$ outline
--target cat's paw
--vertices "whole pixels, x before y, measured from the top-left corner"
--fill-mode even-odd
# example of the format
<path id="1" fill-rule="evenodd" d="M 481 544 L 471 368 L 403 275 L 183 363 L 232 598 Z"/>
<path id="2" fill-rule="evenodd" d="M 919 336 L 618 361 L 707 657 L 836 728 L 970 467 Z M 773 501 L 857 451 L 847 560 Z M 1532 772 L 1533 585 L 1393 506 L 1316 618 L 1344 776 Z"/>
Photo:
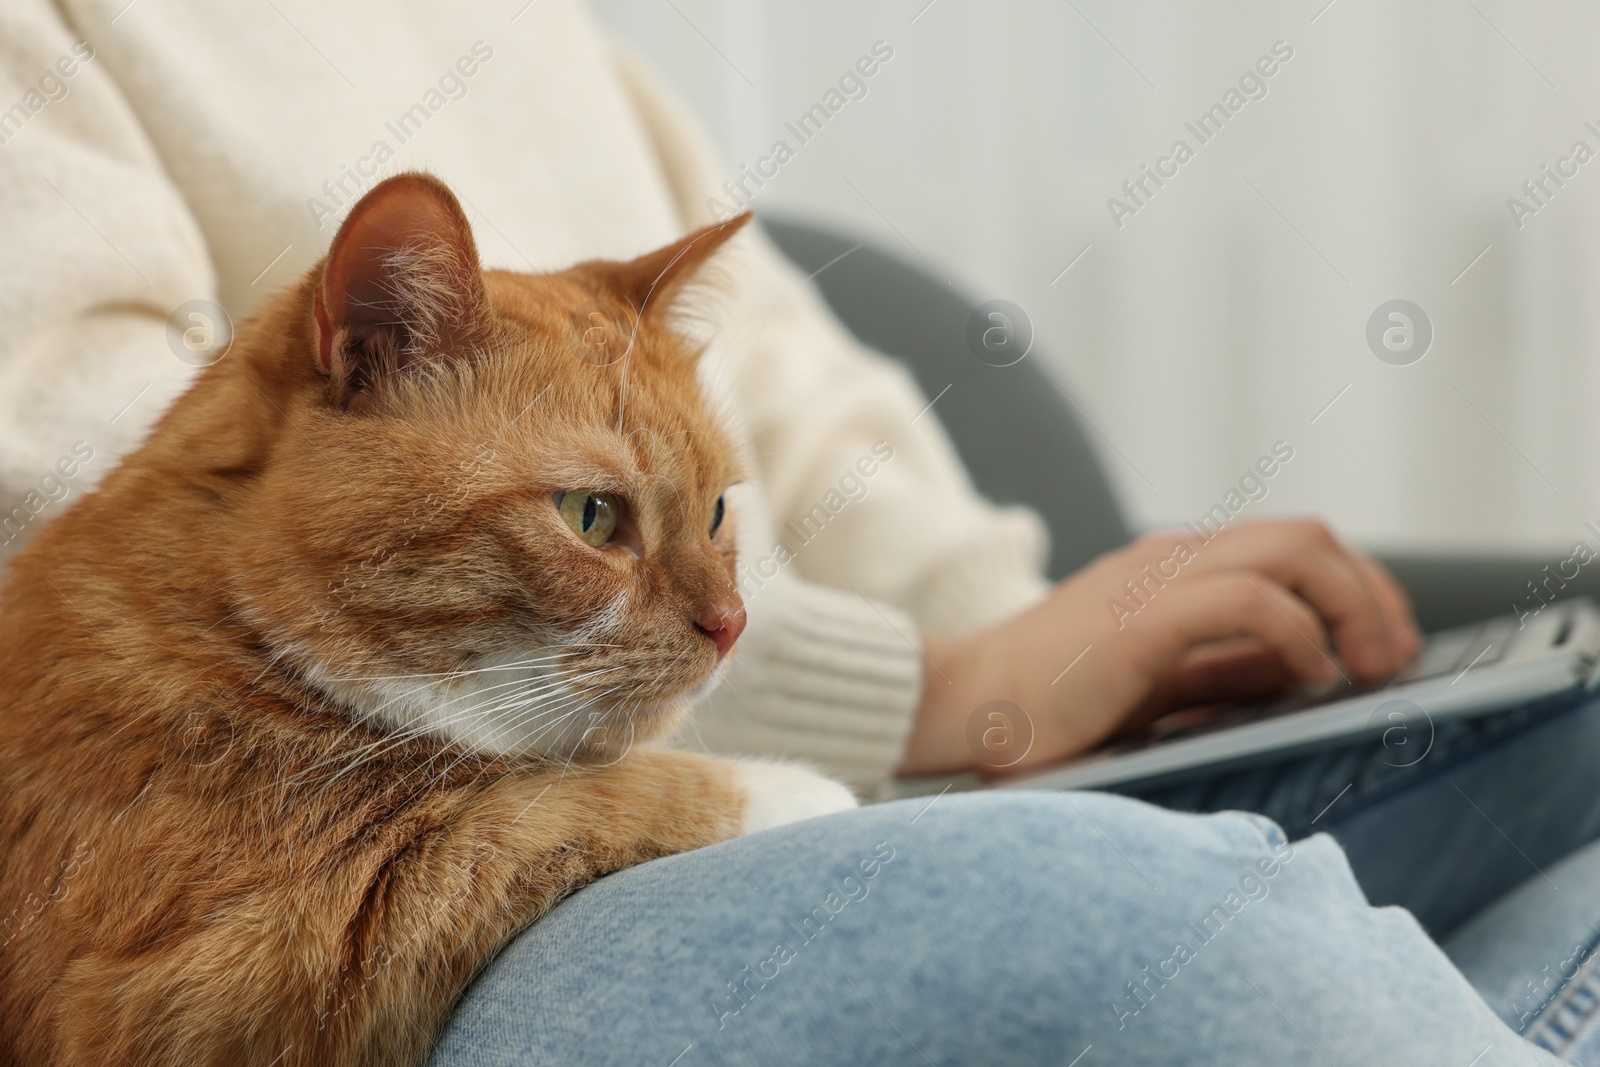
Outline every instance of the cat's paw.
<path id="1" fill-rule="evenodd" d="M 791 763 L 754 760 L 734 760 L 733 766 L 748 799 L 740 833 L 744 834 L 858 807 L 857 799 L 846 786 L 804 766 Z"/>

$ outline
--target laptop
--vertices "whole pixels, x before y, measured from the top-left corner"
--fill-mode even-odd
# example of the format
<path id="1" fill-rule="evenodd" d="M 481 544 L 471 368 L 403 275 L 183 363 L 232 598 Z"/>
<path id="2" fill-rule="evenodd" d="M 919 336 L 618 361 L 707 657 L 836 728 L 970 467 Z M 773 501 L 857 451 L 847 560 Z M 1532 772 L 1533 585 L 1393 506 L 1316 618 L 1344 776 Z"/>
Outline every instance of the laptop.
<path id="1" fill-rule="evenodd" d="M 1388 684 L 1364 689 L 1344 679 L 1267 704 L 1224 711 L 1187 722 L 1182 714 L 1168 719 L 1158 733 L 1113 743 L 1071 761 L 1028 774 L 995 778 L 978 775 L 907 781 L 897 795 L 921 795 L 947 788 L 1088 789 L 1166 784 L 1273 761 L 1335 745 L 1381 737 L 1399 766 L 1421 761 L 1431 744 L 1436 723 L 1506 710 L 1539 698 L 1593 687 L 1600 678 L 1600 609 L 1589 597 L 1551 603 L 1531 618 L 1504 616 L 1430 635 L 1418 657 Z"/>

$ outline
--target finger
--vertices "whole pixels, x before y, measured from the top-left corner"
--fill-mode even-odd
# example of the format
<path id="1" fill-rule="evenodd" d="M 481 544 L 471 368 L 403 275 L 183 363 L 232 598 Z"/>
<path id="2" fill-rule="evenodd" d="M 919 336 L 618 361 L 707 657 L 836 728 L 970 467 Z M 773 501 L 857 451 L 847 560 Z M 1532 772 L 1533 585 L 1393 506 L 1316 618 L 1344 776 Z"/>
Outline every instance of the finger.
<path id="1" fill-rule="evenodd" d="M 1189 568 L 1196 574 L 1213 573 L 1237 568 L 1261 571 L 1304 600 L 1325 620 L 1336 648 L 1355 674 L 1366 680 L 1383 679 L 1404 663 L 1403 630 L 1394 629 L 1393 614 L 1383 602 L 1376 587 L 1354 557 L 1321 522 L 1296 520 L 1242 524 L 1225 529 L 1198 551 Z"/>
<path id="2" fill-rule="evenodd" d="M 1277 656 L 1296 680 L 1325 681 L 1342 674 L 1327 652 L 1327 633 L 1317 611 L 1283 585 L 1263 574 L 1239 570 L 1218 574 L 1196 576 L 1195 580 L 1175 583 L 1145 609 L 1153 629 L 1148 653 L 1155 658 L 1141 665 L 1151 678 L 1164 678 L 1193 649 L 1204 644 L 1240 638 L 1254 639 Z"/>
<path id="3" fill-rule="evenodd" d="M 1140 709 L 1137 719 L 1148 721 L 1176 710 L 1216 704 L 1235 704 L 1260 700 L 1280 695 L 1289 690 L 1295 681 L 1291 670 L 1274 650 L 1253 639 L 1203 646 L 1193 649 L 1161 679 Z"/>
<path id="4" fill-rule="evenodd" d="M 1378 598 L 1389 621 L 1391 634 L 1395 635 L 1402 667 L 1418 654 L 1424 643 L 1424 638 L 1415 617 L 1410 598 L 1404 589 L 1385 568 L 1363 553 L 1352 552 L 1352 557 L 1363 572 Z"/>

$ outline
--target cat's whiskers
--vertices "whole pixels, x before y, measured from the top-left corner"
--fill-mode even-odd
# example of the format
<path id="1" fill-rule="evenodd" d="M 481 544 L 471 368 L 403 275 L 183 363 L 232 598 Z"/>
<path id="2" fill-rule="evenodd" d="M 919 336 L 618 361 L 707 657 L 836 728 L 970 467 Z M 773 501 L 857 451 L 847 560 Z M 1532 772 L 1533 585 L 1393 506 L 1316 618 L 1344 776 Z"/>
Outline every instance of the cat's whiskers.
<path id="1" fill-rule="evenodd" d="M 573 633 L 550 642 L 533 654 L 438 671 L 393 672 L 381 658 L 346 655 L 333 659 L 344 669 L 336 674 L 323 659 L 294 654 L 299 649 L 278 645 L 274 660 L 309 663 L 308 680 L 354 712 L 350 727 L 325 749 L 326 755 L 281 783 L 288 788 L 329 772 L 318 788 L 323 791 L 351 773 L 423 737 L 434 735 L 450 743 L 437 754 L 447 764 L 437 773 L 445 775 L 475 756 L 520 754 L 562 759 L 562 775 L 584 750 L 592 728 L 606 728 L 590 709 L 621 694 L 610 714 L 619 728 L 629 730 L 624 750 L 632 744 L 633 710 L 644 705 L 643 685 L 611 685 L 596 693 L 592 683 L 625 667 L 570 663 L 580 653 L 625 647 L 617 640 L 626 630 L 631 603 L 625 586 Z M 345 743 L 351 733 L 364 727 L 377 730 L 381 735 L 351 750 Z M 671 677 L 693 646 L 685 646 L 655 676 Z M 431 758 L 405 775 L 435 768 L 440 760 Z M 713 683 L 720 667 L 705 684 Z"/>
<path id="2" fill-rule="evenodd" d="M 447 727 L 457 720 L 475 716 L 488 701 L 480 701 L 457 711 L 441 722 L 420 724 L 406 729 L 386 731 L 378 738 L 351 751 L 341 752 L 337 760 L 326 760 L 302 773 L 301 777 L 318 769 L 336 765 L 340 768 L 323 783 L 322 789 L 347 773 L 425 736 L 438 733 L 441 726 Z M 510 684 L 525 685 L 527 680 Z"/>
<path id="3" fill-rule="evenodd" d="M 403 731 L 414 725 L 432 722 L 437 728 L 450 708 L 465 700 L 531 679 L 547 678 L 556 674 L 550 666 L 561 658 L 553 652 L 551 658 L 537 657 L 537 662 L 524 662 L 527 657 L 508 659 L 502 664 L 486 663 L 483 667 L 500 666 L 502 671 L 475 670 L 470 673 L 461 672 L 452 677 L 400 678 L 382 681 L 345 682 L 329 675 L 325 668 L 314 666 L 308 672 L 317 686 L 368 722 L 383 728 Z M 494 680 L 508 674 L 513 675 L 500 683 Z"/>
<path id="4" fill-rule="evenodd" d="M 324 746 L 330 752 L 336 749 L 352 734 L 372 724 L 367 716 L 359 716 L 352 719 L 348 727 Z M 275 648 L 268 664 L 256 678 L 256 683 L 278 664 L 287 661 L 292 665 L 294 661 L 290 659 L 292 648 L 285 646 Z M 365 656 L 349 655 L 338 658 L 349 666 L 356 666 L 367 663 L 378 664 L 387 662 L 384 657 L 372 655 Z M 414 677 L 433 677 L 434 675 L 394 675 L 372 676 L 376 679 L 403 680 Z M 447 677 L 463 673 L 463 669 L 455 672 L 439 672 Z M 513 669 L 509 664 L 502 668 L 484 668 L 489 669 Z M 558 659 L 562 653 L 556 653 L 550 658 Z"/>
<path id="5" fill-rule="evenodd" d="M 583 711 L 591 705 L 618 691 L 621 687 L 614 686 L 591 695 L 581 704 L 570 708 L 556 709 L 559 713 L 555 719 L 534 736 L 535 740 L 549 730 L 560 726 L 569 718 Z M 525 715 L 507 725 L 507 729 L 515 728 L 524 729 L 528 723 L 548 714 L 549 710 L 542 710 L 530 718 Z M 437 777 L 441 778 L 467 759 L 479 754 L 473 750 L 464 753 L 442 771 Z M 567 694 L 567 703 L 582 694 Z"/>
<path id="6" fill-rule="evenodd" d="M 451 681 L 476 674 L 509 670 L 558 660 L 570 654 L 568 649 L 564 648 L 546 655 L 500 664 L 469 668 L 458 668 L 447 671 L 358 676 L 335 676 L 331 680 L 343 682 L 376 681 L 403 681 L 430 678 L 439 680 L 436 684 L 447 684 Z M 623 647 L 614 644 L 593 647 Z"/>
<path id="7" fill-rule="evenodd" d="M 476 752 L 502 753 L 508 751 L 538 754 L 553 747 L 540 741 L 565 726 L 572 717 L 602 699 L 601 695 L 589 695 L 575 689 L 589 678 L 566 678 L 544 690 L 528 693 L 513 692 L 449 718 L 448 725 L 454 725 L 469 718 L 485 728 L 499 727 L 485 737 L 481 729 L 475 732 L 480 736 L 464 736 L 452 731 L 451 736 Z M 581 648 L 607 648 L 624 647 L 616 643 L 596 640 L 599 636 L 615 636 L 624 629 L 629 603 L 628 589 L 623 587 L 604 608 L 560 644 L 566 654 Z M 528 728 L 551 715 L 556 716 L 530 735 Z M 584 703 L 572 708 L 560 707 L 579 699 Z M 608 668 L 589 676 L 594 677 L 622 668 Z M 602 694 L 608 697 L 620 689 L 614 687 Z M 572 690 L 564 694 L 552 692 L 563 687 Z M 575 744 L 563 747 L 575 750 Z M 446 725 L 435 721 L 435 726 Z"/>
<path id="8" fill-rule="evenodd" d="M 640 685 L 634 685 L 624 694 L 622 699 L 613 711 L 614 716 L 622 723 L 628 726 L 630 730 L 629 744 L 624 748 L 623 755 L 631 746 L 634 717 L 627 706 L 631 703 L 642 708 L 641 689 Z M 670 663 L 658 673 L 669 676 L 692 648 L 686 645 L 675 655 Z M 577 756 L 577 751 L 574 747 L 568 753 L 564 761 L 558 781 L 564 781 L 567 772 Z"/>
<path id="9" fill-rule="evenodd" d="M 575 677 L 552 680 L 549 684 L 527 692 L 514 691 L 468 709 L 468 713 L 483 721 L 499 720 L 502 712 L 508 709 L 517 712 L 529 707 L 535 707 L 557 700 L 569 700 L 584 695 L 572 687 L 588 680 L 623 669 L 620 667 L 609 667 L 587 671 Z M 488 739 L 490 743 L 496 742 L 507 731 L 504 727 Z M 479 742 L 479 746 L 488 751 L 496 751 Z M 515 726 L 514 720 L 508 725 Z"/>
<path id="10" fill-rule="evenodd" d="M 621 687 L 612 687 L 598 693 L 589 695 L 583 704 L 573 707 L 549 707 L 551 703 L 558 701 L 565 706 L 584 694 L 577 693 L 557 694 L 532 703 L 519 705 L 523 713 L 506 725 L 503 730 L 522 729 L 530 722 L 549 714 L 557 713 L 556 724 L 616 691 Z M 434 777 L 434 781 L 441 780 L 462 763 L 494 749 L 470 744 L 463 748 L 460 755 Z M 618 668 L 589 672 L 588 677 L 595 677 Z M 425 770 L 435 762 L 431 758 L 427 764 L 408 773 Z M 514 698 L 504 696 L 497 703 L 505 704 Z M 449 754 L 447 750 L 442 750 L 435 758 Z M 526 713 L 530 707 L 537 710 L 531 715 Z"/>
<path id="11" fill-rule="evenodd" d="M 569 709 L 561 706 L 584 698 L 584 708 L 601 698 L 597 695 L 585 693 L 575 687 L 591 679 L 623 669 L 615 666 L 590 671 L 575 677 L 560 679 L 557 683 L 532 692 L 505 694 L 493 701 L 486 717 L 497 716 L 509 707 L 516 716 L 505 722 L 501 729 L 487 741 L 496 745 L 504 735 L 514 730 L 525 730 L 526 726 L 556 712 L 567 713 L 578 709 Z M 517 746 L 521 751 L 535 751 L 539 740 L 549 731 L 550 723 Z M 613 686 L 607 689 L 604 695 L 610 695 L 624 687 Z"/>
<path id="12" fill-rule="evenodd" d="M 481 699 L 444 717 L 390 733 L 358 751 L 359 759 L 345 769 L 367 762 L 389 750 L 431 733 L 437 733 L 464 720 L 492 718 L 503 708 L 527 706 L 530 701 L 555 699 L 556 691 L 565 686 L 574 685 L 622 668 L 611 667 L 600 669 L 574 669 L 560 673 L 563 677 L 545 677 L 522 679 L 492 688 L 499 689 L 512 687 L 514 691 Z M 496 749 L 462 737 L 451 731 L 445 735 L 473 751 L 496 752 Z M 457 701 L 467 695 L 483 697 L 484 690 L 473 694 L 458 695 Z M 531 687 L 518 691 L 516 686 Z"/>
<path id="13" fill-rule="evenodd" d="M 560 713 L 553 719 L 542 727 L 536 735 L 535 739 L 541 738 L 554 731 L 565 729 L 569 720 L 586 710 L 593 704 L 624 690 L 626 686 L 614 686 L 592 696 L 581 704 L 568 709 L 557 709 Z M 566 773 L 577 757 L 580 747 L 576 744 L 562 746 L 565 754 L 562 760 L 561 772 L 557 780 L 558 784 L 565 779 Z M 550 714 L 550 710 L 541 710 L 527 718 L 524 722 L 531 722 Z M 580 743 L 587 732 L 577 738 Z M 625 718 L 622 723 L 629 725 Z"/>
<path id="14" fill-rule="evenodd" d="M 365 713 L 345 732 L 344 736 L 363 725 L 374 726 L 383 731 L 380 737 L 356 749 L 354 753 L 339 751 L 340 763 L 353 754 L 357 759 L 338 774 L 430 733 L 434 733 L 474 714 L 481 708 L 500 698 L 485 695 L 498 690 L 530 685 L 547 688 L 561 683 L 565 676 L 584 674 L 584 668 L 576 667 L 531 677 L 514 679 L 476 690 L 463 692 L 438 705 L 441 710 L 461 701 L 472 699 L 476 702 L 437 721 L 417 722 L 395 729 L 383 729 L 384 723 Z M 286 784 L 296 784 L 297 780 L 331 764 L 334 760 L 326 760 L 315 764 L 287 780 Z"/>

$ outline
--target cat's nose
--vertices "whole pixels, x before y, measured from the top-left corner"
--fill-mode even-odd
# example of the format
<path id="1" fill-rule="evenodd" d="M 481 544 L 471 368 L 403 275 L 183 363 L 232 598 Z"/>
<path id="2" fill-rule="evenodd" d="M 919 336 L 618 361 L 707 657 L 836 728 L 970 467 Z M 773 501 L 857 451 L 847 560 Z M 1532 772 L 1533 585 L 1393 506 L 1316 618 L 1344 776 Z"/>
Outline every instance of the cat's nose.
<path id="1" fill-rule="evenodd" d="M 728 653 L 746 626 L 746 612 L 738 600 L 715 602 L 705 607 L 695 625 L 702 632 L 712 639 L 716 646 L 719 659 Z"/>

